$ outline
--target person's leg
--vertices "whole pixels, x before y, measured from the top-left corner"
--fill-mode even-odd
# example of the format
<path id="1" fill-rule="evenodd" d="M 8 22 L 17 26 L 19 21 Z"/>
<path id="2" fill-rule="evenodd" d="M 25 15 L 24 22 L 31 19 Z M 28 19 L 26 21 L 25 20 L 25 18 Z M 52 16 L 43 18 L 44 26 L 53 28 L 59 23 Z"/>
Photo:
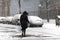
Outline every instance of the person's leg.
<path id="1" fill-rule="evenodd" d="M 24 31 L 22 29 L 22 38 L 24 35 Z"/>
<path id="2" fill-rule="evenodd" d="M 26 36 L 25 35 L 25 30 L 22 30 L 22 37 Z"/>
<path id="3" fill-rule="evenodd" d="M 24 37 L 26 34 L 26 28 L 24 31 Z"/>
<path id="4" fill-rule="evenodd" d="M 26 29 L 22 29 L 22 37 L 25 37 L 26 31 Z"/>

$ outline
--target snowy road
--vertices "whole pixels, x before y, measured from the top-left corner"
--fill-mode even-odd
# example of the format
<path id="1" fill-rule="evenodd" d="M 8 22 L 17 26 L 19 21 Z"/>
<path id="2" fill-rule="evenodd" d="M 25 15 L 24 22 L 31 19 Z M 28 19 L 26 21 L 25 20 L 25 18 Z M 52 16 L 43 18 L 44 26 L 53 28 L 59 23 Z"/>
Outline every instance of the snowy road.
<path id="1" fill-rule="evenodd" d="M 60 40 L 60 27 L 56 27 L 56 25 L 47 23 L 45 23 L 43 27 L 39 27 L 29 28 L 31 27 L 27 28 L 26 37 L 21 38 L 21 30 L 19 33 L 17 29 L 19 26 L 6 24 L 0 24 L 0 40 Z M 54 27 L 51 27 L 52 26 Z"/>

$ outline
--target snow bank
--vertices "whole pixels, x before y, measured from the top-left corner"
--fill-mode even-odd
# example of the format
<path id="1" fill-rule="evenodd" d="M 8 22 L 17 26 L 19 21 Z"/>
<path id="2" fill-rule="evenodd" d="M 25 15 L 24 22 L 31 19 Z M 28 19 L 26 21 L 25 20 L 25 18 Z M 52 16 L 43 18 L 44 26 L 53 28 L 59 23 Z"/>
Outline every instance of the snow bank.
<path id="1" fill-rule="evenodd" d="M 48 28 L 51 29 L 56 28 L 56 24 L 50 23 L 44 23 L 42 27 L 44 28 Z"/>

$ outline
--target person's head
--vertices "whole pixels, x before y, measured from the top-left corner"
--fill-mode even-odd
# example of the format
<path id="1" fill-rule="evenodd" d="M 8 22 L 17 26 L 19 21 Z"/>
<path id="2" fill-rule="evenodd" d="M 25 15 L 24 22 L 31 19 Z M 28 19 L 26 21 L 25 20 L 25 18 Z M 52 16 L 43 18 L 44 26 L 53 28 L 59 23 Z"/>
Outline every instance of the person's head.
<path id="1" fill-rule="evenodd" d="M 28 13 L 29 12 L 25 11 L 24 10 L 23 15 L 28 15 Z"/>

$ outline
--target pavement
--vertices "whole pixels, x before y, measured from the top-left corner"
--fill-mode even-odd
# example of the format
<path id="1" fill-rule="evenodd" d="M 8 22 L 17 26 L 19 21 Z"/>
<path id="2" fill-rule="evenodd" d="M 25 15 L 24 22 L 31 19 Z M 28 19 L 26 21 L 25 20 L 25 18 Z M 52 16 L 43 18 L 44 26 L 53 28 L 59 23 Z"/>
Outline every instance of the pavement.
<path id="1" fill-rule="evenodd" d="M 45 24 L 41 27 L 35 27 L 31 28 L 33 27 L 28 27 L 26 33 L 26 37 L 21 37 L 21 30 L 19 30 L 17 29 L 21 26 L 7 24 L 2 24 L 1 22 L 0 27 L 0 40 L 60 40 L 60 27 L 55 25 L 56 24 L 51 23 L 53 24 L 49 23 L 43 23 Z"/>

